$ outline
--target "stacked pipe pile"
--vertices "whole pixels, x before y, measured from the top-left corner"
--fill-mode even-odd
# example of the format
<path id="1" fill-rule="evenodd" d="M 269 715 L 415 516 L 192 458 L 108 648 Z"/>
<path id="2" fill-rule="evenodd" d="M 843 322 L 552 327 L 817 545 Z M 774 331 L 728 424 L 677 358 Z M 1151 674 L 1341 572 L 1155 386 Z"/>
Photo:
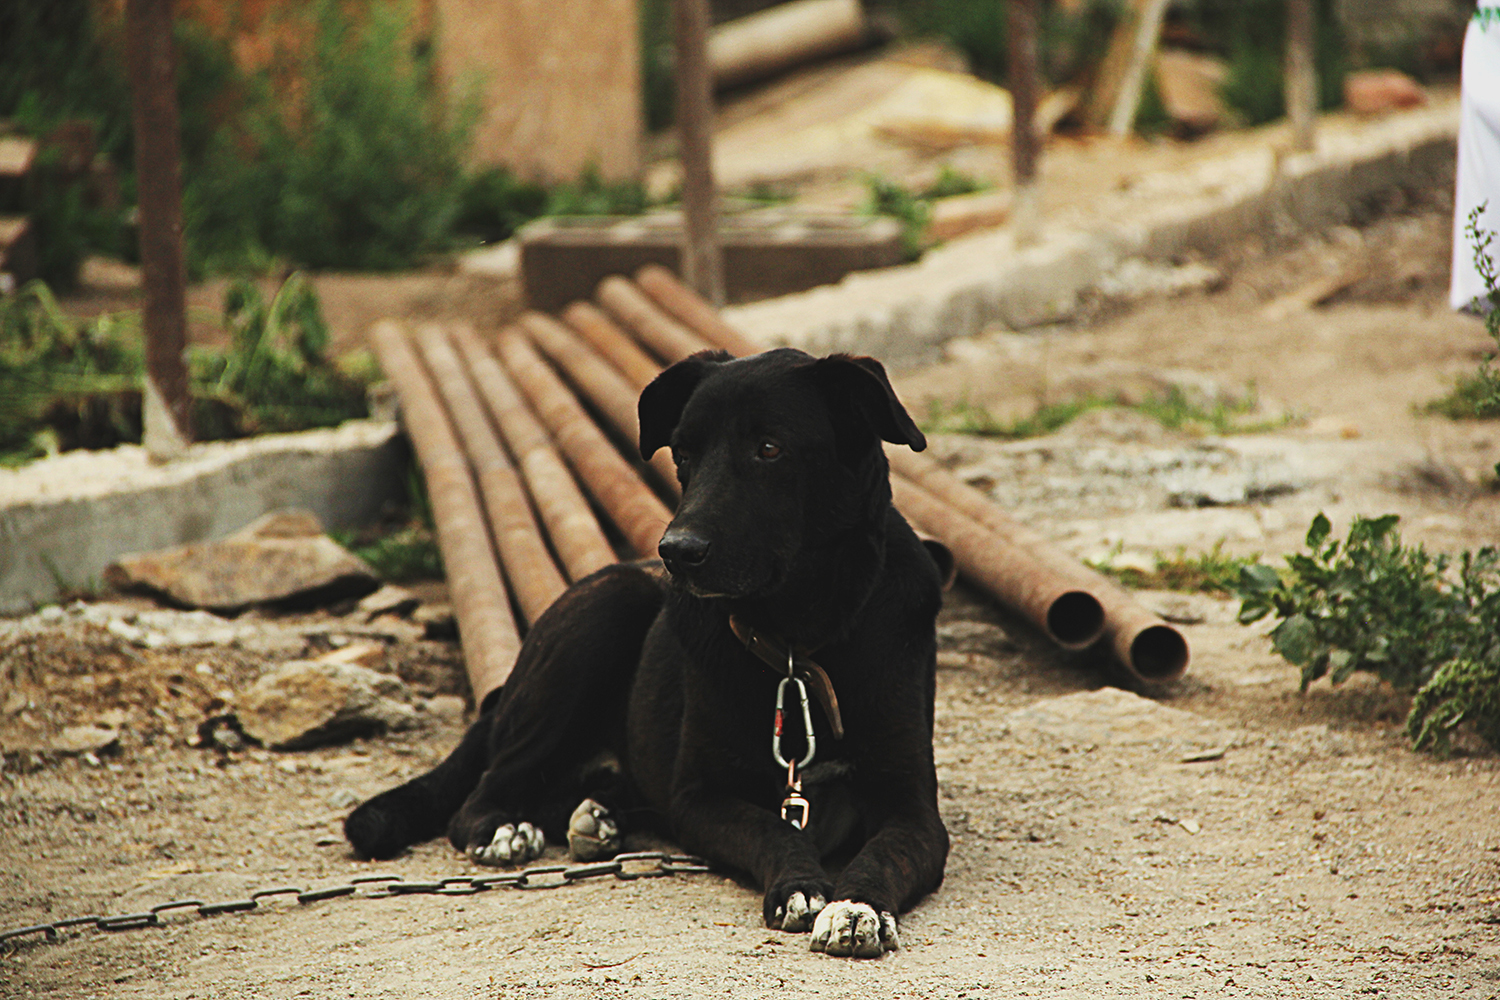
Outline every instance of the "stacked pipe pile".
<path id="1" fill-rule="evenodd" d="M 669 457 L 663 450 L 648 464 L 636 459 L 636 397 L 665 366 L 710 347 L 743 356 L 759 350 L 666 269 L 648 265 L 633 280 L 614 276 L 600 283 L 594 303 L 574 302 L 556 318 L 531 311 L 489 343 L 465 325 L 424 326 L 413 333 L 389 321 L 376 324 L 371 340 L 401 399 L 403 416 L 427 482 L 473 692 L 479 704 L 500 688 L 514 661 L 520 635 L 568 584 L 617 559 L 653 555 L 679 490 Z M 1141 606 L 1121 586 L 1069 557 L 927 456 L 896 447 L 889 448 L 895 504 L 919 529 L 949 547 L 963 577 L 1026 618 L 1064 648 L 1078 650 L 1105 641 L 1133 676 L 1148 683 L 1169 680 L 1184 672 L 1190 655 L 1179 630 Z"/>

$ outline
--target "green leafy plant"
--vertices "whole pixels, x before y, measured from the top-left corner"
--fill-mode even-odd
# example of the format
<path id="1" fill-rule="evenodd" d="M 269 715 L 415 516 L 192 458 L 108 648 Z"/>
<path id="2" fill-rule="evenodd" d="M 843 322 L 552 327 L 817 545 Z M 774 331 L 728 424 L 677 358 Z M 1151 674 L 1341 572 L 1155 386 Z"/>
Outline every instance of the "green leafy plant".
<path id="1" fill-rule="evenodd" d="M 1484 357 L 1476 372 L 1460 375 L 1449 393 L 1424 405 L 1422 410 L 1455 419 L 1492 419 L 1500 416 L 1500 371 L 1496 368 L 1495 354 Z M 1480 219 L 1488 204 L 1483 202 L 1467 215 L 1464 233 L 1472 251 L 1474 265 L 1485 287 L 1485 294 L 1475 299 L 1472 307 L 1484 315 L 1487 331 L 1500 350 L 1500 272 L 1490 250 L 1497 237 L 1496 232 L 1480 229 Z"/>
<path id="2" fill-rule="evenodd" d="M 1244 567 L 1235 589 L 1242 602 L 1238 619 L 1247 625 L 1273 614 L 1281 620 L 1270 634 L 1275 651 L 1301 669 L 1302 689 L 1324 675 L 1337 685 L 1357 671 L 1370 672 L 1415 697 L 1406 728 L 1418 748 L 1429 746 L 1446 753 L 1453 728 L 1472 720 L 1483 737 L 1500 748 L 1500 702 L 1493 682 L 1500 667 L 1500 552 L 1492 548 L 1464 553 L 1454 567 L 1444 555 L 1430 555 L 1424 548 L 1403 546 L 1395 529 L 1399 517 L 1356 518 L 1345 540 L 1332 539 L 1330 521 L 1321 513 L 1312 522 L 1305 541 L 1310 553 L 1288 556 L 1284 573 L 1262 563 Z"/>

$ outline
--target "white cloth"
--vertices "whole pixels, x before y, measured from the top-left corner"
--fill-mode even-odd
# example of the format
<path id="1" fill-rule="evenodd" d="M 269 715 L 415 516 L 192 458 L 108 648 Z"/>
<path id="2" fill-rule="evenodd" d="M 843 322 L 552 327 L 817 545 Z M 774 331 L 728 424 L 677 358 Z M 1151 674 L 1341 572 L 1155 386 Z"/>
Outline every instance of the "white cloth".
<path id="1" fill-rule="evenodd" d="M 1464 232 L 1470 212 L 1481 204 L 1488 203 L 1478 222 L 1481 229 L 1500 233 L 1500 4 L 1482 1 L 1467 29 L 1462 59 L 1461 118 L 1457 154 L 1453 259 L 1449 304 L 1455 309 L 1463 309 L 1487 292 L 1474 264 L 1474 251 Z M 1500 266 L 1500 238 L 1491 245 L 1489 253 Z"/>

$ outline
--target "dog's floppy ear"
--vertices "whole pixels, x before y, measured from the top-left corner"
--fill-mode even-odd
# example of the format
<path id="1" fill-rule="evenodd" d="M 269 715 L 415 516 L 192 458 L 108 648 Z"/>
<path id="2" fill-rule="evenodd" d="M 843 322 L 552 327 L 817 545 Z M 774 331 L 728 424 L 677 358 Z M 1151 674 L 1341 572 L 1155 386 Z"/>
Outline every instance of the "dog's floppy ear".
<path id="1" fill-rule="evenodd" d="M 724 351 L 700 351 L 666 369 L 644 388 L 638 401 L 639 447 L 643 459 L 649 460 L 656 451 L 670 443 L 671 436 L 690 397 L 708 371 L 725 361 L 731 360 L 731 356 Z"/>
<path id="2" fill-rule="evenodd" d="M 926 438 L 899 401 L 880 362 L 870 357 L 836 354 L 814 362 L 814 371 L 834 405 L 852 407 L 874 433 L 887 442 L 909 445 L 915 452 L 926 448 Z"/>

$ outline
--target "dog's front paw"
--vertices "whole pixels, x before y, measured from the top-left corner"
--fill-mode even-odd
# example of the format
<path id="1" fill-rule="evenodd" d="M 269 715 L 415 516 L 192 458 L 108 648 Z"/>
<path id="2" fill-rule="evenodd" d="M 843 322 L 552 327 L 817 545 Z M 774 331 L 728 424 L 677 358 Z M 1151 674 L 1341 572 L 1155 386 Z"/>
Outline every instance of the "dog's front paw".
<path id="1" fill-rule="evenodd" d="M 523 864 L 541 855 L 545 847 L 545 839 L 541 830 L 527 821 L 514 824 L 503 824 L 496 828 L 492 838 L 487 842 L 476 842 L 469 845 L 466 852 L 471 859 L 479 864 L 490 866 L 515 865 Z"/>
<path id="2" fill-rule="evenodd" d="M 819 879 L 800 879 L 775 886 L 764 898 L 764 914 L 767 926 L 791 933 L 807 932 L 812 926 L 814 918 L 822 911 L 831 892 L 831 884 Z"/>
<path id="3" fill-rule="evenodd" d="M 570 856 L 574 861 L 588 862 L 614 856 L 621 848 L 621 834 L 608 809 L 591 799 L 584 799 L 570 817 L 567 835 Z"/>
<path id="4" fill-rule="evenodd" d="M 850 956 L 858 958 L 877 958 L 885 952 L 899 948 L 896 917 L 890 912 L 878 912 L 870 905 L 841 899 L 828 905 L 818 914 L 813 928 L 810 949 L 837 956 Z"/>

